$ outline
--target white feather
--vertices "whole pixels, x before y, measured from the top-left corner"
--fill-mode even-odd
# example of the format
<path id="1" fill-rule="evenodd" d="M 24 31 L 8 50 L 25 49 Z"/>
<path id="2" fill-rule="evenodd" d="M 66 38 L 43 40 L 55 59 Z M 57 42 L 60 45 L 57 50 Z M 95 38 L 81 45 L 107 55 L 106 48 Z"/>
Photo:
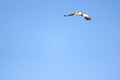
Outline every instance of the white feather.
<path id="1" fill-rule="evenodd" d="M 83 16 L 84 17 L 88 17 L 89 19 L 89 16 L 88 15 L 84 13 Z"/>

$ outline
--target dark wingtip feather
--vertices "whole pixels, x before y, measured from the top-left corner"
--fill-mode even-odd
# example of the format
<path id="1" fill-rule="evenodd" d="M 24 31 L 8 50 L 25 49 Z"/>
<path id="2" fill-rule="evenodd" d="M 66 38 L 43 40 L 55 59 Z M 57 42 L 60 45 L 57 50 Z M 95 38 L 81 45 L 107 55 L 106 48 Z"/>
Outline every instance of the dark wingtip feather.
<path id="1" fill-rule="evenodd" d="M 87 17 L 84 18 L 87 20 L 91 20 L 91 18 Z"/>
<path id="2" fill-rule="evenodd" d="M 67 17 L 69 15 L 64 15 L 64 17 Z"/>

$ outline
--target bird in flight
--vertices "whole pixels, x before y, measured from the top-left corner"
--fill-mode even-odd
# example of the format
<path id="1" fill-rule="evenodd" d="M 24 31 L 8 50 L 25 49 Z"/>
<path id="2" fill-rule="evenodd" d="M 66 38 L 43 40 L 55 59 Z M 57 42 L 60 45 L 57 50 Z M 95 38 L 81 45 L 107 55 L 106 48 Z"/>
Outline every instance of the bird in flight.
<path id="1" fill-rule="evenodd" d="M 79 11 L 66 15 L 64 15 L 64 17 L 71 16 L 82 16 L 87 20 L 91 20 L 90 16 L 87 14 L 83 12 Z"/>

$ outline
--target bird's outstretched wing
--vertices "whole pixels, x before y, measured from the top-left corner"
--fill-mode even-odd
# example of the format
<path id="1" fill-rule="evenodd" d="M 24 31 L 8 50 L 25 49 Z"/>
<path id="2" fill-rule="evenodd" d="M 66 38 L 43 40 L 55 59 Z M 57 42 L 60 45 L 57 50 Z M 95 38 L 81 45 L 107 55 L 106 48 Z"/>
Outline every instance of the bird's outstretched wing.
<path id="1" fill-rule="evenodd" d="M 84 12 L 83 17 L 87 20 L 91 20 L 90 16 L 85 13 Z"/>
<path id="2" fill-rule="evenodd" d="M 91 20 L 91 18 L 89 17 L 83 17 L 87 20 Z"/>
<path id="3" fill-rule="evenodd" d="M 64 17 L 71 16 L 77 16 L 77 13 L 75 12 L 67 15 L 64 15 Z"/>

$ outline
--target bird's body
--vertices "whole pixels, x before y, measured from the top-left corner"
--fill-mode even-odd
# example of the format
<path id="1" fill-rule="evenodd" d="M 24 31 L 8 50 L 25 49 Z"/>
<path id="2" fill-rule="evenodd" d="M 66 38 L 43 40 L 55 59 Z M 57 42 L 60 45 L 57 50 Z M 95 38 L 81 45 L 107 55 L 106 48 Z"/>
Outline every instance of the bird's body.
<path id="1" fill-rule="evenodd" d="M 87 20 L 91 20 L 91 18 L 89 17 L 90 16 L 85 13 L 80 11 L 77 11 L 79 12 L 75 12 L 67 15 L 64 15 L 64 17 L 71 16 L 82 16 Z"/>

